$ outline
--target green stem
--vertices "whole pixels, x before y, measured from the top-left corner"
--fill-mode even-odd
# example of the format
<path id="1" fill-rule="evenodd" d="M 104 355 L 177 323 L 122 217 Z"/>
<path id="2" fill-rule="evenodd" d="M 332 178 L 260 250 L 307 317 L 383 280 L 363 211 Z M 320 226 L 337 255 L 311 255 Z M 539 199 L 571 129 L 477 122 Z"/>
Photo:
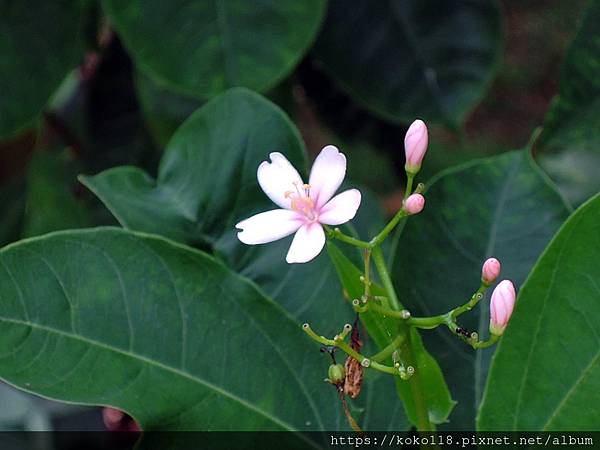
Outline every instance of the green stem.
<path id="1" fill-rule="evenodd" d="M 364 287 L 365 285 L 364 291 L 365 299 L 368 299 L 370 296 L 370 287 L 371 283 L 370 276 L 370 262 L 372 249 L 364 249 Z"/>
<path id="2" fill-rule="evenodd" d="M 465 303 L 465 304 L 454 309 L 450 313 L 453 319 L 460 315 L 473 309 L 483 297 L 483 295 L 489 286 L 482 283 L 479 288 L 472 296 L 469 301 Z"/>
<path id="3" fill-rule="evenodd" d="M 374 248 L 381 244 L 390 233 L 398 224 L 401 220 L 409 215 L 402 207 L 390 221 L 383 229 L 380 233 L 375 236 L 369 243 L 370 247 Z"/>
<path id="4" fill-rule="evenodd" d="M 408 197 L 412 192 L 412 187 L 415 175 L 417 175 L 413 173 L 407 172 L 407 181 L 404 194 L 404 199 L 408 198 Z"/>
<path id="5" fill-rule="evenodd" d="M 329 236 L 360 248 L 372 249 L 381 244 L 394 229 L 402 219 L 403 219 L 410 215 L 402 207 L 382 230 L 372 239 L 368 242 L 346 235 L 338 228 L 331 230 L 328 226 L 325 227 Z M 407 182 L 404 195 L 404 201 L 412 192 L 412 187 L 415 175 L 416 174 L 407 173 Z"/>
<path id="6" fill-rule="evenodd" d="M 338 228 L 332 229 L 326 225 L 325 228 L 329 237 L 339 240 L 360 248 L 370 249 L 371 247 L 370 243 L 361 240 L 345 234 Z"/>
<path id="7" fill-rule="evenodd" d="M 381 362 L 387 358 L 404 342 L 405 336 L 400 333 L 391 343 L 379 352 L 371 357 L 371 361 Z"/>
<path id="8" fill-rule="evenodd" d="M 374 247 L 372 251 L 372 257 L 380 277 L 388 298 L 391 305 L 394 310 L 399 311 L 403 309 L 403 307 L 398 298 L 394 288 L 388 271 L 385 263 L 382 251 L 380 247 Z"/>
<path id="9" fill-rule="evenodd" d="M 417 415 L 417 431 L 435 431 L 435 425 L 430 422 L 429 417 L 428 408 L 425 399 L 423 388 L 421 384 L 421 378 L 419 372 L 418 365 L 415 357 L 413 351 L 409 328 L 406 328 L 406 333 L 408 340 L 402 350 L 407 364 L 415 367 L 415 372 L 409 381 L 412 395 Z"/>
<path id="10" fill-rule="evenodd" d="M 497 343 L 500 338 L 500 336 L 492 334 L 491 333 L 489 340 L 487 341 L 478 342 L 474 344 L 473 343 L 473 348 L 478 349 L 482 349 L 487 348 Z"/>
<path id="11" fill-rule="evenodd" d="M 396 368 L 384 365 L 370 359 L 351 348 L 342 338 L 338 339 L 328 339 L 323 336 L 319 336 L 312 330 L 308 324 L 304 324 L 302 328 L 313 340 L 323 345 L 337 347 L 366 367 L 370 367 L 382 372 L 394 375 L 400 375 Z"/>
<path id="12" fill-rule="evenodd" d="M 462 314 L 473 309 L 483 297 L 485 292 L 489 286 L 482 283 L 479 288 L 466 303 L 444 314 L 428 317 L 412 317 L 407 320 L 409 325 L 424 329 L 433 329 L 440 325 L 445 324 L 449 326 L 454 323 L 455 319 Z"/>
<path id="13" fill-rule="evenodd" d="M 371 309 L 380 313 L 386 316 L 392 317 L 404 320 L 407 320 L 407 316 L 409 315 L 408 311 L 404 310 L 398 311 L 389 309 L 374 302 L 374 301 L 370 301 L 367 305 L 367 309 Z"/>
<path id="14" fill-rule="evenodd" d="M 400 322 L 399 327 L 400 334 L 404 342 L 402 350 L 407 363 L 415 368 L 415 373 L 409 380 L 411 391 L 417 414 L 417 425 L 418 431 L 431 431 L 435 430 L 435 426 L 430 422 L 428 409 L 420 379 L 418 365 L 414 355 L 410 335 L 410 329 L 405 322 Z M 385 263 L 383 255 L 380 247 L 373 247 L 372 256 L 387 296 L 393 309 L 399 311 L 404 309 L 398 298 Z"/>
<path id="15" fill-rule="evenodd" d="M 449 313 L 441 315 L 428 317 L 412 317 L 407 319 L 407 323 L 411 326 L 424 329 L 432 329 L 437 327 L 440 325 L 447 323 L 449 317 Z"/>

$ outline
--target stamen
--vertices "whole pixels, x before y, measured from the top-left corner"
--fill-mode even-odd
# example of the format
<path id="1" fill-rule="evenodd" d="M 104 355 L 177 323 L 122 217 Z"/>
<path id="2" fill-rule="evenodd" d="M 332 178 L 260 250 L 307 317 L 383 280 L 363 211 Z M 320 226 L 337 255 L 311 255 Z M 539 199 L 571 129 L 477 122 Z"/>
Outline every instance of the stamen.
<path id="1" fill-rule="evenodd" d="M 298 186 L 299 183 L 296 181 L 294 181 L 293 184 L 295 188 L 297 194 L 300 198 L 302 196 Z"/>
<path id="2" fill-rule="evenodd" d="M 292 210 L 302 213 L 305 216 L 310 220 L 315 220 L 316 216 L 314 209 L 315 205 L 314 200 L 310 198 L 310 190 L 311 186 L 308 184 L 303 184 L 299 186 L 300 182 L 294 181 L 292 184 L 294 185 L 296 192 L 290 190 L 285 192 L 283 196 L 287 199 L 290 199 L 291 204 L 290 205 Z M 303 193 L 299 190 L 302 189 Z"/>

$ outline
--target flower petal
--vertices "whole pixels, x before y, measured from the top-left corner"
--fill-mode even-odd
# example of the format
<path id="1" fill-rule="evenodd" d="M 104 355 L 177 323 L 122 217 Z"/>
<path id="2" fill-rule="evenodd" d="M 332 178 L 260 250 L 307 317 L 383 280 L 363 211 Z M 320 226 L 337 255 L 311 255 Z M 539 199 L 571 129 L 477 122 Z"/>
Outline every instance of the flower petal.
<path id="1" fill-rule="evenodd" d="M 319 223 L 314 222 L 301 226 L 298 230 L 295 235 L 285 260 L 289 263 L 304 263 L 309 261 L 316 257 L 321 251 L 325 243 L 325 234 L 323 228 Z"/>
<path id="2" fill-rule="evenodd" d="M 269 155 L 271 162 L 263 161 L 259 166 L 257 172 L 258 181 L 262 189 L 269 198 L 276 204 L 282 208 L 289 209 L 291 204 L 290 199 L 285 196 L 286 192 L 291 191 L 296 191 L 295 182 L 300 188 L 303 182 L 298 172 L 292 165 L 284 155 L 278 152 L 274 152 Z"/>
<path id="3" fill-rule="evenodd" d="M 346 157 L 335 146 L 329 145 L 324 147 L 315 160 L 311 170 L 309 181 L 311 188 L 311 197 L 315 202 L 317 210 L 330 200 L 343 181 L 346 171 Z"/>
<path id="4" fill-rule="evenodd" d="M 277 209 L 257 214 L 236 224 L 236 228 L 243 230 L 238 233 L 238 239 L 245 244 L 252 245 L 270 242 L 283 238 L 295 232 L 303 223 L 302 217 L 295 212 L 284 209 Z"/>
<path id="5" fill-rule="evenodd" d="M 361 193 L 356 189 L 350 189 L 339 194 L 325 204 L 319 213 L 319 222 L 329 225 L 337 225 L 345 223 L 354 218 L 361 202 Z"/>

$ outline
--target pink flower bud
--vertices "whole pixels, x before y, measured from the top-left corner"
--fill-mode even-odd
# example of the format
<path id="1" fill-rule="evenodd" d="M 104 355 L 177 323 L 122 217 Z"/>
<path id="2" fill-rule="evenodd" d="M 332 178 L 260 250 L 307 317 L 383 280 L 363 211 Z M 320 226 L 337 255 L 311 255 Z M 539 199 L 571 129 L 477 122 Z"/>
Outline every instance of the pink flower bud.
<path id="1" fill-rule="evenodd" d="M 484 263 L 482 267 L 482 273 L 481 277 L 482 281 L 485 285 L 489 285 L 493 283 L 499 275 L 501 271 L 501 264 L 497 259 L 493 258 L 488 258 Z"/>
<path id="2" fill-rule="evenodd" d="M 424 196 L 418 193 L 416 193 L 409 196 L 404 202 L 404 210 L 411 215 L 419 213 L 423 210 L 425 204 L 425 200 Z"/>
<path id="3" fill-rule="evenodd" d="M 512 282 L 508 280 L 502 280 L 496 287 L 492 293 L 490 307 L 490 322 L 489 329 L 491 334 L 499 336 L 503 334 L 513 311 L 516 298 L 516 293 Z"/>
<path id="4" fill-rule="evenodd" d="M 418 119 L 412 123 L 407 132 L 404 140 L 406 161 L 405 167 L 406 171 L 413 174 L 419 172 L 428 144 L 428 132 L 425 124 L 422 120 Z"/>

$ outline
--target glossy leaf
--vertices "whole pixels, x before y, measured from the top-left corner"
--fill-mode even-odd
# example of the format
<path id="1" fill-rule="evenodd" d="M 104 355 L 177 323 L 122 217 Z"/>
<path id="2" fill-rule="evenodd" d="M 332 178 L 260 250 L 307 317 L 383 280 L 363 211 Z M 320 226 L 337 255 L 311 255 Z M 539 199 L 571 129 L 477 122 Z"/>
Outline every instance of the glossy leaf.
<path id="1" fill-rule="evenodd" d="M 75 67 L 83 56 L 82 23 L 86 2 L 82 0 L 66 1 L 42 1 L 18 2 L 7 0 L 0 0 L 0 90 L 2 98 L 0 102 L 0 137 L 10 136 L 33 124 L 40 114 L 42 109 L 69 71 Z"/>
<path id="2" fill-rule="evenodd" d="M 284 259 L 292 237 L 266 245 L 248 246 L 238 241 L 235 223 L 255 213 L 276 208 L 260 188 L 256 176 L 257 167 L 273 151 L 282 151 L 302 174 L 305 166 L 304 146 L 298 132 L 281 110 L 261 97 L 243 89 L 235 89 L 216 98 L 200 109 L 178 130 L 169 144 L 160 165 L 156 182 L 139 169 L 123 167 L 111 169 L 93 177 L 83 177 L 82 181 L 98 196 L 125 227 L 136 230 L 153 232 L 186 243 L 209 243 L 222 259 L 237 272 L 257 282 L 268 295 L 278 300 L 295 317 L 302 321 L 310 321 L 317 327 L 332 326 L 325 311 L 335 311 L 341 320 L 350 320 L 351 312 L 344 303 L 339 283 L 325 254 L 309 264 L 287 264 Z M 363 223 L 371 223 L 382 213 L 371 209 Z M 359 217 L 365 214 L 364 206 L 359 212 Z"/>
<path id="3" fill-rule="evenodd" d="M 207 99 L 231 87 L 242 86 L 262 92 L 272 87 L 289 73 L 301 58 L 319 29 L 326 3 L 322 0 L 308 0 L 301 2 L 290 0 L 269 0 L 258 3 L 241 0 L 227 1 L 197 2 L 146 0 L 103 0 L 103 7 L 138 66 L 162 84 L 181 92 L 200 98 Z"/>
<path id="4" fill-rule="evenodd" d="M 290 161 L 301 170 L 305 165 L 303 144 L 297 131 L 281 110 L 260 96 L 242 88 L 236 88 L 212 100 L 191 116 L 178 130 L 170 141 L 160 164 L 156 181 L 141 169 L 126 166 L 110 169 L 93 177 L 81 177 L 82 182 L 98 196 L 125 227 L 137 230 L 156 233 L 186 243 L 213 243 L 225 233 L 235 231 L 234 225 L 244 217 L 273 204 L 257 187 L 256 171 L 260 162 L 268 158 L 269 152 L 278 151 L 285 153 Z"/>
<path id="5" fill-rule="evenodd" d="M 478 428 L 482 430 L 597 430 L 600 422 L 600 411 L 597 406 L 600 401 L 600 260 L 600 196 L 596 196 L 576 211 L 562 227 L 535 266 L 519 294 L 513 315 L 494 358 L 478 420 Z"/>
<path id="6" fill-rule="evenodd" d="M 216 98 L 192 116 L 176 133 L 168 146 L 160 166 L 157 182 L 136 168 L 115 168 L 93 177 L 84 177 L 83 182 L 95 192 L 125 227 L 137 230 L 149 231 L 189 243 L 197 242 L 203 236 L 217 254 L 230 268 L 256 282 L 266 294 L 275 299 L 298 321 L 308 322 L 321 333 L 331 335 L 338 333 L 344 324 L 352 321 L 352 311 L 343 298 L 342 289 L 327 255 L 323 254 L 308 264 L 287 264 L 284 259 L 292 237 L 264 245 L 248 246 L 238 240 L 234 224 L 256 212 L 276 208 L 259 187 L 256 177 L 257 166 L 274 150 L 282 151 L 303 173 L 305 156 L 299 134 L 279 109 L 257 95 L 238 88 Z M 374 429 L 393 429 L 398 425 L 389 416 L 365 409 L 365 403 L 380 404 L 389 398 L 380 383 L 374 384 L 354 405 Z M 372 234 L 382 226 L 382 213 L 367 191 L 363 191 L 363 203 L 352 226 L 361 233 Z M 307 341 L 306 350 L 326 368 L 328 363 L 325 355 L 319 355 L 317 346 Z M 201 218 L 222 216 L 226 210 L 225 221 L 207 223 Z M 192 220 L 184 214 L 185 209 L 196 211 L 197 218 Z M 183 204 L 176 195 L 176 191 L 185 192 L 187 203 Z M 148 183 L 135 180 L 138 175 Z M 169 176 L 164 175 L 168 166 Z M 196 226 L 198 234 L 192 233 Z M 207 161 L 214 161 L 206 167 Z"/>
<path id="7" fill-rule="evenodd" d="M 600 178 L 597 173 L 600 162 L 600 83 L 598 68 L 600 64 L 600 32 L 597 25 L 600 20 L 600 0 L 591 0 L 588 4 L 578 31 L 567 53 L 562 69 L 558 93 L 547 114 L 539 143 L 540 150 L 539 157 L 541 165 L 545 168 L 567 197 L 575 204 L 579 204 L 600 190 Z"/>
<path id="8" fill-rule="evenodd" d="M 411 335 L 412 347 L 417 363 L 416 370 L 426 400 L 430 420 L 437 424 L 445 422 L 455 403 L 452 399 L 440 368 L 436 361 L 426 350 L 418 332 L 414 331 Z M 359 280 L 363 274 L 333 243 L 328 243 L 328 251 L 340 279 L 347 293 L 349 299 L 360 298 L 364 291 L 364 284 Z M 398 325 L 396 320 L 368 311 L 361 314 L 361 320 L 367 330 L 368 336 L 374 340 L 377 349 L 381 350 L 389 344 L 396 332 Z M 417 415 L 410 383 L 396 377 L 395 382 L 404 407 L 405 413 L 412 424 L 417 425 Z M 385 295 L 385 291 L 378 284 L 373 284 L 372 291 L 374 295 Z M 391 356 L 385 363 L 392 365 Z M 406 422 L 407 429 L 411 425 Z M 401 429 L 397 426 L 396 430 Z"/>
<path id="9" fill-rule="evenodd" d="M 25 390 L 55 399 L 88 404 L 112 405 L 131 413 L 144 429 L 262 430 L 337 429 L 341 414 L 337 394 L 322 383 L 323 361 L 306 351 L 307 340 L 298 323 L 248 281 L 232 272 L 206 254 L 164 239 L 117 229 L 106 228 L 57 233 L 16 243 L 0 251 L 0 378 Z"/>
<path id="10" fill-rule="evenodd" d="M 331 0 L 327 17 L 315 48 L 316 55 L 323 68 L 361 105 L 384 119 L 396 123 L 410 123 L 417 116 L 429 122 L 439 122 L 455 127 L 461 124 L 470 110 L 480 101 L 492 78 L 501 45 L 501 15 L 496 2 L 483 0 L 464 2 L 455 0 L 440 2 L 432 0 L 389 0 L 378 2 L 366 0 L 354 1 L 351 8 L 342 0 Z M 348 47 L 353 51 L 339 51 Z"/>
<path id="11" fill-rule="evenodd" d="M 425 194 L 427 200 L 425 210 L 417 216 L 409 218 L 400 238 L 393 267 L 394 279 L 401 299 L 414 316 L 442 314 L 466 302 L 479 286 L 482 264 L 487 257 L 494 256 L 502 262 L 502 278 L 512 279 L 518 289 L 522 284 L 539 255 L 568 214 L 566 206 L 525 152 L 520 151 L 472 162 L 460 167 L 446 171 L 431 181 Z M 437 357 L 447 379 L 453 398 L 459 402 L 445 427 L 458 430 L 473 429 L 475 416 L 480 404 L 491 356 L 495 348 L 475 351 L 442 327 L 422 333 L 428 348 Z M 489 322 L 489 292 L 477 308 L 459 318 L 459 325 L 486 338 Z"/>

